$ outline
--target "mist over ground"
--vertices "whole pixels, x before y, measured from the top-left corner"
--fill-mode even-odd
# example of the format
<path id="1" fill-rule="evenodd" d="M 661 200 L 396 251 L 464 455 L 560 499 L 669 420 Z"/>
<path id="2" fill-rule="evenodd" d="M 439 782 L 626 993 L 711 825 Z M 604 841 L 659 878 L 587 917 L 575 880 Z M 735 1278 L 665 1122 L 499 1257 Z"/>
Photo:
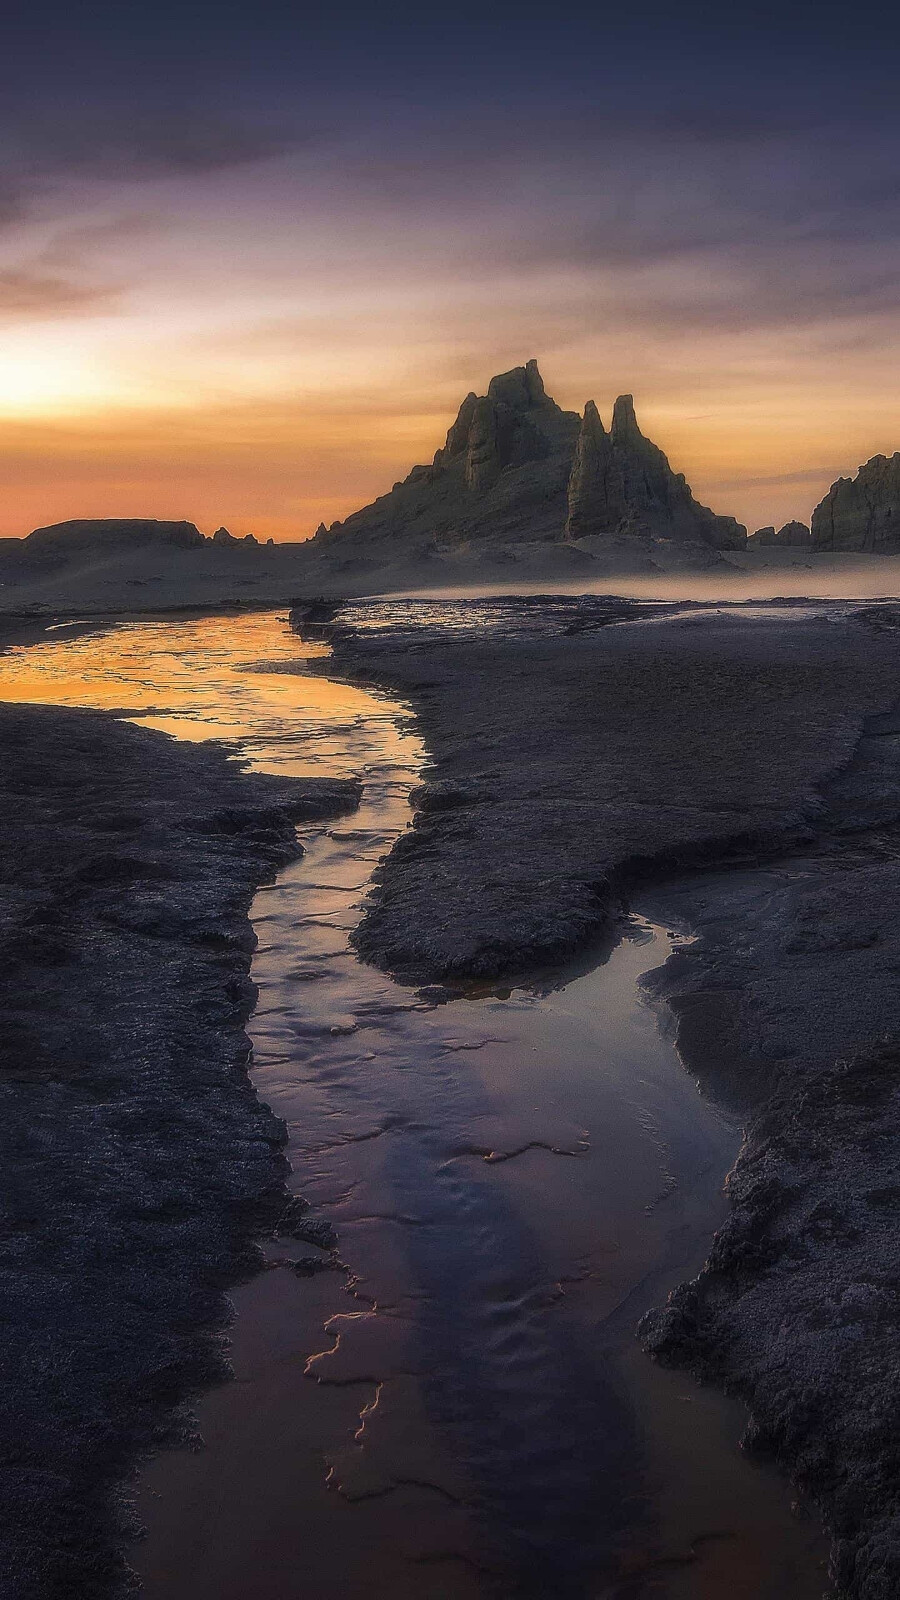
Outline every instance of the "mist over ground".
<path id="1" fill-rule="evenodd" d="M 893 598 L 900 595 L 900 556 L 869 561 L 856 561 L 830 557 L 814 564 L 746 571 L 731 567 L 700 574 L 618 575 L 592 582 L 558 583 L 515 583 L 396 591 L 405 598 L 440 599 L 465 599 L 474 595 L 607 594 L 669 602 L 680 600 L 705 602 L 744 603 L 782 598 L 859 599 Z"/>

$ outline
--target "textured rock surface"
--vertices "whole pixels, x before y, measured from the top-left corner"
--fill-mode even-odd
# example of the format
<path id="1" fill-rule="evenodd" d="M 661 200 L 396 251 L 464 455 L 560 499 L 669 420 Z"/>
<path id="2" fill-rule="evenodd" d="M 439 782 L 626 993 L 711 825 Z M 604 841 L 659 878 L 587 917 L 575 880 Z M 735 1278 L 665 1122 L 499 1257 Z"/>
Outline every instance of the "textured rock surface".
<path id="1" fill-rule="evenodd" d="M 838 1594 L 886 1600 L 900 1592 L 900 1472 L 895 1423 L 900 1403 L 900 1005 L 897 987 L 900 951 L 900 716 L 873 717 L 848 766 L 825 787 L 816 851 L 765 869 L 673 884 L 653 905 L 657 915 L 688 922 L 701 939 L 653 977 L 677 1015 L 679 1047 L 689 1066 L 714 1093 L 724 1085 L 751 1110 L 744 1148 L 729 1182 L 731 1213 L 698 1280 L 675 1291 L 665 1309 L 648 1314 L 641 1331 L 653 1355 L 736 1387 L 752 1407 L 747 1446 L 780 1459 L 822 1500 L 836 1536 L 835 1566 Z"/>
<path id="2" fill-rule="evenodd" d="M 900 452 L 890 457 L 877 455 L 861 466 L 855 479 L 839 478 L 813 512 L 811 527 L 813 548 L 818 551 L 857 552 L 888 554 L 900 550 Z"/>
<path id="3" fill-rule="evenodd" d="M 254 938 L 246 915 L 255 886 L 298 852 L 291 818 L 352 809 L 354 786 L 317 781 L 295 783 L 246 775 L 216 747 L 187 745 L 95 713 L 0 705 L 0 991 L 0 1159 L 3 1217 L 0 1264 L 3 1360 L 0 1366 L 0 1590 L 5 1600 L 62 1600 L 115 1593 L 126 1581 L 115 1487 L 140 1451 L 190 1435 L 184 1401 L 224 1372 L 220 1339 L 226 1286 L 257 1265 L 256 1235 L 299 1225 L 284 1187 L 283 1128 L 256 1097 L 246 1074 L 249 1043 L 242 1027 L 255 1001 L 249 970 Z"/>
<path id="4" fill-rule="evenodd" d="M 611 431 L 607 435 L 593 401 L 586 407 L 569 481 L 567 533 L 572 538 L 594 535 L 603 537 L 674 541 L 685 545 L 708 545 L 716 549 L 741 549 L 745 542 L 746 530 L 732 518 L 718 516 L 695 501 L 683 475 L 673 473 L 664 453 L 642 434 L 636 419 L 632 395 L 621 396 L 615 401 Z"/>
<path id="5" fill-rule="evenodd" d="M 625 515 L 624 487 L 620 465 L 614 456 L 611 441 L 594 402 L 589 400 L 585 408 L 569 479 L 567 533 L 573 538 L 603 534 L 620 525 Z"/>
<path id="6" fill-rule="evenodd" d="M 468 796 L 449 809 L 420 805 L 420 816 L 391 854 L 374 905 L 356 933 L 360 949 L 377 963 L 434 978 L 515 970 L 558 959 L 614 923 L 628 882 L 676 864 L 784 847 L 807 834 L 817 811 L 816 785 L 852 753 L 862 717 L 891 703 L 900 671 L 900 649 L 894 635 L 779 607 L 753 620 L 736 611 L 703 620 L 688 613 L 629 625 L 645 609 L 606 599 L 525 604 L 498 628 L 486 624 L 460 638 L 431 622 L 417 622 L 414 602 L 391 628 L 354 627 L 354 616 L 365 618 L 365 601 L 340 608 L 331 629 L 337 664 L 413 701 L 435 763 L 428 777 Z"/>

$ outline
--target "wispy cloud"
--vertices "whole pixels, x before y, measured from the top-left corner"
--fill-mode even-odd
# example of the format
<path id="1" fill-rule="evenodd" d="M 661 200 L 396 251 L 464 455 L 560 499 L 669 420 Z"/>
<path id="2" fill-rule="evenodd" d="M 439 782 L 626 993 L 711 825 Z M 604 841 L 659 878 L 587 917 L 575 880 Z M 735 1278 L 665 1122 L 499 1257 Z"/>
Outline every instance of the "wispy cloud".
<path id="1" fill-rule="evenodd" d="M 38 319 L 42 320 L 98 313 L 109 309 L 115 303 L 117 291 L 109 287 L 79 283 L 69 278 L 24 269 L 0 271 L 0 321 Z"/>
<path id="2" fill-rule="evenodd" d="M 317 135 L 268 124 L 264 119 L 249 121 L 197 110 L 158 105 L 151 108 L 117 107 L 40 116 L 30 119 L 19 153 L 23 168 L 38 178 L 75 177 L 133 181 L 208 174 L 273 158 Z"/>

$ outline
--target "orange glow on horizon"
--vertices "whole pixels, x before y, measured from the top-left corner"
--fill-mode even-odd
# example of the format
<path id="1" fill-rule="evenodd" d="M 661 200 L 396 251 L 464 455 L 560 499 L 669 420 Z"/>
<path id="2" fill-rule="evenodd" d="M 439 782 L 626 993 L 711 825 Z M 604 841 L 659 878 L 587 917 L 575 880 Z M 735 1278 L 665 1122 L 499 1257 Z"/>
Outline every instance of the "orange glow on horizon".
<path id="1" fill-rule="evenodd" d="M 188 518 L 207 532 L 224 523 L 235 533 L 292 542 L 310 536 L 319 522 L 341 519 L 386 491 L 417 462 L 428 462 L 442 441 L 462 394 L 409 413 L 379 393 L 231 404 L 217 408 L 85 408 L 72 414 L 8 417 L 0 430 L 0 466 L 5 486 L 0 513 L 0 537 L 22 537 L 35 527 L 80 516 L 148 516 Z M 825 406 L 821 392 L 798 390 L 773 407 L 770 396 L 744 393 L 680 405 L 673 394 L 643 396 L 635 385 L 639 422 L 688 480 L 699 499 L 754 526 L 798 516 L 803 521 L 837 475 L 850 473 L 871 454 L 900 446 L 900 407 L 886 404 L 884 393 L 867 395 L 856 407 Z M 544 369 L 548 387 L 562 403 L 579 410 L 587 396 L 571 383 L 563 385 Z M 594 388 L 601 411 L 608 421 L 613 397 Z"/>

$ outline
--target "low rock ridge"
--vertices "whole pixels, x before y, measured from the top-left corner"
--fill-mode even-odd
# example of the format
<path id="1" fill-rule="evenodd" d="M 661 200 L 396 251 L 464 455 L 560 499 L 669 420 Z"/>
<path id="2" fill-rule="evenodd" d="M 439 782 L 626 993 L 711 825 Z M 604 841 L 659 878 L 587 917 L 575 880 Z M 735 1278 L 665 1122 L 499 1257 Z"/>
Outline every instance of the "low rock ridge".
<path id="1" fill-rule="evenodd" d="M 259 546 L 259 542 L 252 533 L 238 539 L 222 526 L 209 538 L 203 535 L 194 523 L 186 520 L 164 520 L 148 518 L 79 518 L 37 528 L 22 541 L 8 541 L 19 546 L 19 553 L 26 559 L 33 557 L 67 558 L 93 553 L 121 553 L 153 546 L 167 546 L 179 549 L 198 549 L 210 546 L 222 547 Z"/>

